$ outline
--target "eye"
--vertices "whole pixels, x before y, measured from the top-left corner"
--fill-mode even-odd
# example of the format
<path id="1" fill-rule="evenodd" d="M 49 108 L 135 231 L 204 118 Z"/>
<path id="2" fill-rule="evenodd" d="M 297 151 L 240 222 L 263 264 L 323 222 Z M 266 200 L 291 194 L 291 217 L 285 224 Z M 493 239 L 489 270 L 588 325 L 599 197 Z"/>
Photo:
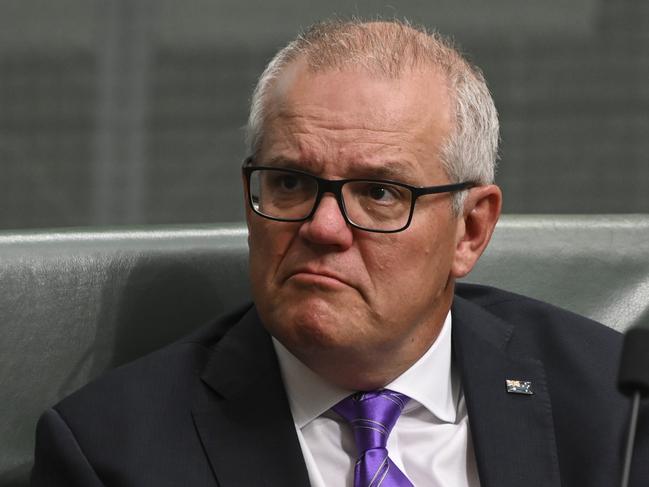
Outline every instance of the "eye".
<path id="1" fill-rule="evenodd" d="M 391 203 L 401 199 L 401 195 L 397 188 L 392 186 L 378 183 L 372 183 L 366 185 L 365 192 L 366 196 L 373 201 L 383 203 Z"/>
<path id="2" fill-rule="evenodd" d="M 375 200 L 382 200 L 387 199 L 392 196 L 386 187 L 378 185 L 374 185 L 369 187 L 367 193 L 368 191 L 368 196 Z"/>
<path id="3" fill-rule="evenodd" d="M 278 177 L 277 185 L 281 188 L 287 190 L 292 190 L 299 186 L 299 180 L 296 176 L 292 175 L 283 175 Z"/>
<path id="4" fill-rule="evenodd" d="M 288 192 L 299 190 L 304 186 L 303 178 L 297 175 L 288 173 L 281 173 L 270 173 L 268 176 L 268 187 L 275 191 Z"/>

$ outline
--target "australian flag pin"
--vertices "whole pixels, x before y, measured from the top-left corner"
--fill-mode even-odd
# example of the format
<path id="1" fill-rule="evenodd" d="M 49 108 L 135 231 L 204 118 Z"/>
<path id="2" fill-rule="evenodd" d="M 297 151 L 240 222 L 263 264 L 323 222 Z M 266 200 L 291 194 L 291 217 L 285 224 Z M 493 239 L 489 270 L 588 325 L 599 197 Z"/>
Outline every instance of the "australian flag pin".
<path id="1" fill-rule="evenodd" d="M 516 394 L 533 395 L 532 384 L 530 381 L 524 381 L 520 380 L 506 379 L 506 388 L 508 393 Z"/>

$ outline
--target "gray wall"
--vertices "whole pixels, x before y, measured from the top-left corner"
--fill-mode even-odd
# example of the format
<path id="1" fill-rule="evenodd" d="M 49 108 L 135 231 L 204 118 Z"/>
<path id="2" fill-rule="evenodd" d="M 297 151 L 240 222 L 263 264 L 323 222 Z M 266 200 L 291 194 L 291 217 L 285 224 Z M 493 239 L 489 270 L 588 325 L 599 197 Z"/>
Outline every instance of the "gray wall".
<path id="1" fill-rule="evenodd" d="M 138 223 L 179 223 L 241 220 L 243 213 L 239 184 L 239 166 L 243 155 L 242 132 L 250 90 L 268 58 L 302 27 L 334 13 L 406 17 L 452 35 L 485 71 L 502 116 L 502 156 L 498 179 L 505 192 L 506 213 L 600 213 L 649 212 L 649 1 L 643 0 L 547 0 L 540 2 L 462 0 L 390 2 L 342 1 L 317 2 L 237 0 L 0 0 L 0 228 Z"/>

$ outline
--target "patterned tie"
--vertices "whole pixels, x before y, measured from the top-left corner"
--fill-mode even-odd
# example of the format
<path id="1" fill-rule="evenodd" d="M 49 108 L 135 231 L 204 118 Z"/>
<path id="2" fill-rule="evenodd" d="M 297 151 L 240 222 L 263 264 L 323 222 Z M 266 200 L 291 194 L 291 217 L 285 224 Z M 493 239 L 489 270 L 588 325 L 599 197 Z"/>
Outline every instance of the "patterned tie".
<path id="1" fill-rule="evenodd" d="M 353 430 L 359 455 L 355 468 L 354 487 L 413 487 L 413 485 L 388 456 L 388 452 L 386 446 L 388 437 L 409 398 L 402 394 L 389 390 L 384 390 L 354 394 L 341 401 L 332 409 L 350 423 Z"/>

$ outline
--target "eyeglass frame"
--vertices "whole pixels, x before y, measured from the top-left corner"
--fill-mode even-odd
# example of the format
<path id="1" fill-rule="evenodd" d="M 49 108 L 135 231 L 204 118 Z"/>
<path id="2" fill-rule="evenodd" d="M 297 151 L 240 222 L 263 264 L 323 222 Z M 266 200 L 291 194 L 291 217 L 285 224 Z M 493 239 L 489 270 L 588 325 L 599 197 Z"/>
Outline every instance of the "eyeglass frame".
<path id="1" fill-rule="evenodd" d="M 269 220 L 284 222 L 301 222 L 309 220 L 315 213 L 318 208 L 324 193 L 330 193 L 334 195 L 341 213 L 346 223 L 352 227 L 368 232 L 381 233 L 396 233 L 406 230 L 412 221 L 416 200 L 422 195 L 450 193 L 465 190 L 477 186 L 477 183 L 468 181 L 457 183 L 424 187 L 413 186 L 402 182 L 385 179 L 358 178 L 329 180 L 297 169 L 260 165 L 262 166 L 252 165 L 253 158 L 249 157 L 244 160 L 242 171 L 246 185 L 248 204 L 254 213 Z M 342 187 L 349 182 L 368 182 L 392 184 L 402 187 L 410 191 L 412 197 L 407 222 L 401 227 L 394 230 L 384 230 L 367 228 L 352 222 L 348 216 L 342 193 Z M 311 211 L 304 217 L 296 219 L 290 219 L 273 217 L 260 212 L 254 206 L 250 189 L 250 180 L 252 173 L 258 170 L 280 170 L 313 178 L 317 185 L 317 191 Z"/>

